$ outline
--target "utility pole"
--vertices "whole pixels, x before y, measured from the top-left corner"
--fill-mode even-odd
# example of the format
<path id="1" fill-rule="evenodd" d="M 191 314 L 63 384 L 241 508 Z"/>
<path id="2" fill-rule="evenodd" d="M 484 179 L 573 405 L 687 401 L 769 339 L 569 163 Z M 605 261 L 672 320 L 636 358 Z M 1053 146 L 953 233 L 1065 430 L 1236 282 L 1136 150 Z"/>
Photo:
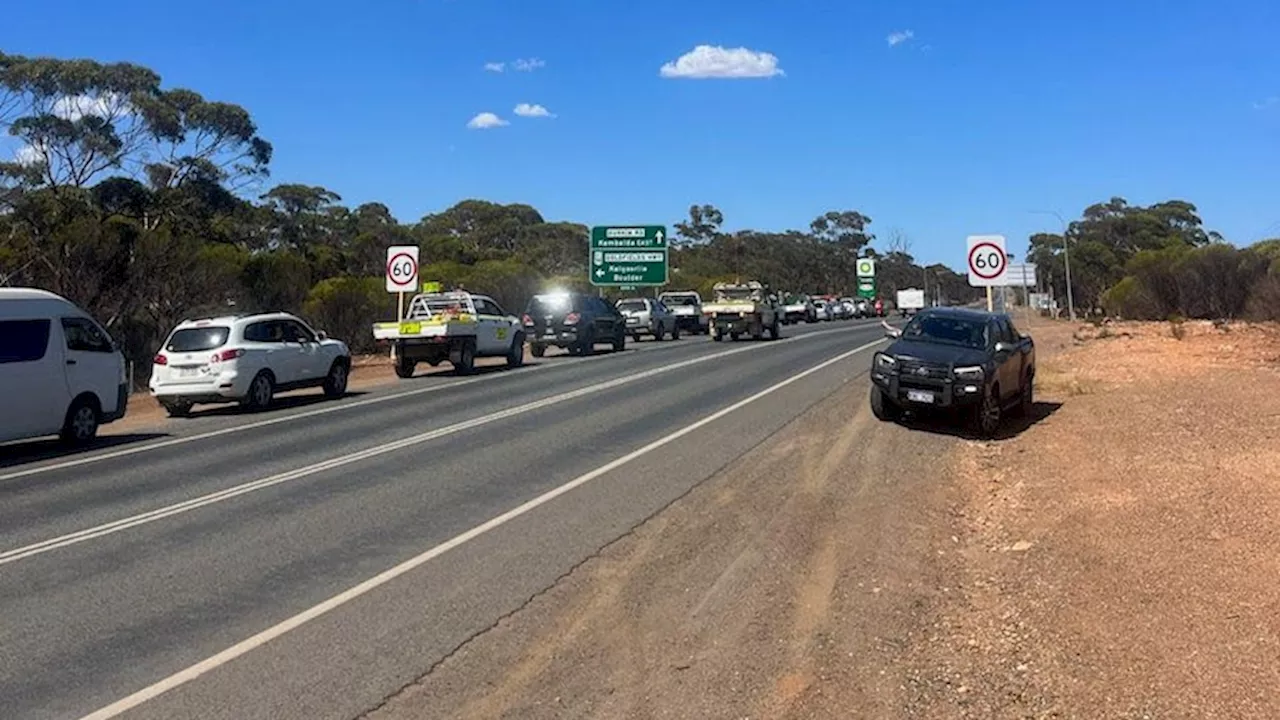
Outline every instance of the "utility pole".
<path id="1" fill-rule="evenodd" d="M 1073 323 L 1076 319 L 1074 307 L 1069 256 L 1068 226 L 1061 214 L 1055 211 L 1030 211 L 1034 214 L 1052 215 L 1058 219 L 1062 228 L 1062 232 L 1064 256 L 1064 265 L 1066 285 L 1066 292 L 1069 317 Z"/>

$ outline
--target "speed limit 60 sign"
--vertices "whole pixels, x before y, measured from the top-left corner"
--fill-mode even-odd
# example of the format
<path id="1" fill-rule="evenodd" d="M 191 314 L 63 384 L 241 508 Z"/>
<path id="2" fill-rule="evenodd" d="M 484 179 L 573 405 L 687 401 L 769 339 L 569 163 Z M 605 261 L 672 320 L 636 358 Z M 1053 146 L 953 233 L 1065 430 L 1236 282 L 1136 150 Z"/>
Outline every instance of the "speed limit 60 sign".
<path id="1" fill-rule="evenodd" d="M 417 292 L 419 272 L 419 246 L 390 246 L 387 252 L 386 277 L 386 290 L 393 293 L 408 292 Z"/>
<path id="2" fill-rule="evenodd" d="M 967 237 L 967 261 L 969 284 L 974 287 L 1001 286 L 1005 284 L 1004 278 L 1008 265 L 1004 235 L 975 235 Z"/>

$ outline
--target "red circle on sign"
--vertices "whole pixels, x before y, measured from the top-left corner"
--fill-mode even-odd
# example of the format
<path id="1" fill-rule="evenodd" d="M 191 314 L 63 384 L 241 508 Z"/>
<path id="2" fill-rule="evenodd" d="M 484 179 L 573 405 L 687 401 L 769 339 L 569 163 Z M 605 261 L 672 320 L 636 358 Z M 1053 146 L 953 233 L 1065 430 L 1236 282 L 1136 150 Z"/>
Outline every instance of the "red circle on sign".
<path id="1" fill-rule="evenodd" d="M 416 277 L 418 273 L 417 261 L 408 253 L 402 252 L 391 257 L 387 263 L 386 272 L 386 276 L 393 284 L 400 285 L 411 285 L 410 279 Z M 402 258 L 409 261 L 413 267 L 412 273 L 408 276 L 404 282 L 397 280 L 392 273 L 392 267 Z"/>
<path id="2" fill-rule="evenodd" d="M 996 244 L 989 242 L 982 242 L 975 245 L 970 249 L 968 257 L 968 266 L 971 273 L 983 279 L 993 279 L 1001 275 L 1004 271 L 1007 264 L 1007 258 L 1003 250 Z M 975 257 L 980 249 L 988 248 L 999 254 L 1000 262 L 998 269 L 994 272 L 987 273 L 975 267 Z"/>

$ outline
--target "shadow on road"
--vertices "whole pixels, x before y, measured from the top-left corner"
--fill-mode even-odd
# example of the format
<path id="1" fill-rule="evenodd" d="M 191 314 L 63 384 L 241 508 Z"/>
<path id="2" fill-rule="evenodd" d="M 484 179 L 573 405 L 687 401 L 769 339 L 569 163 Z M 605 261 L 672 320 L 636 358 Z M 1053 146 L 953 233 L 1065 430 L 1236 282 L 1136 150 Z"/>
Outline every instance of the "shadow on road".
<path id="1" fill-rule="evenodd" d="M 909 429 L 975 440 L 981 439 L 968 422 L 968 416 L 937 413 L 929 414 L 908 413 L 898 423 Z M 1012 439 L 1058 411 L 1063 403 L 1036 401 L 1027 416 L 1015 416 L 1007 412 L 1000 428 L 993 439 L 998 441 Z"/>
<path id="2" fill-rule="evenodd" d="M 132 433 L 134 434 L 104 435 L 85 445 L 76 447 L 69 447 L 54 439 L 23 442 L 0 446 L 0 468 L 8 468 L 41 461 L 66 458 L 92 451 L 102 450 L 167 437 L 165 433 Z"/>
<path id="3" fill-rule="evenodd" d="M 270 415 L 277 412 L 325 403 L 331 403 L 335 401 L 321 393 L 310 393 L 306 394 L 277 396 L 268 409 L 257 413 L 251 413 L 241 408 L 236 404 L 215 405 L 203 407 L 199 406 L 186 417 L 170 418 L 176 421 L 196 419 L 203 417 L 238 416 L 251 416 Z M 369 393 L 363 391 L 349 391 L 342 398 L 355 398 Z"/>

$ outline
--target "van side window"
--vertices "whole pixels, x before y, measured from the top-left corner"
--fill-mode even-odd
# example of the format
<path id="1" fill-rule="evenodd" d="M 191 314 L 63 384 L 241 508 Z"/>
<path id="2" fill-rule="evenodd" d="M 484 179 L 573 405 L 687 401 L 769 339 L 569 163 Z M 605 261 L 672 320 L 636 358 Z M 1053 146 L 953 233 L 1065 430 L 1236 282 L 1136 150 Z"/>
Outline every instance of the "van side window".
<path id="1" fill-rule="evenodd" d="M 51 321 L 47 319 L 36 319 L 32 320 L 14 320 L 0 321 L 0 364 L 38 361 L 44 358 L 49 343 L 51 328 Z"/>
<path id="2" fill-rule="evenodd" d="M 62 318 L 61 322 L 65 337 L 67 349 L 71 351 L 108 353 L 114 352 L 114 347 L 111 341 L 98 327 L 95 323 L 84 318 Z"/>

